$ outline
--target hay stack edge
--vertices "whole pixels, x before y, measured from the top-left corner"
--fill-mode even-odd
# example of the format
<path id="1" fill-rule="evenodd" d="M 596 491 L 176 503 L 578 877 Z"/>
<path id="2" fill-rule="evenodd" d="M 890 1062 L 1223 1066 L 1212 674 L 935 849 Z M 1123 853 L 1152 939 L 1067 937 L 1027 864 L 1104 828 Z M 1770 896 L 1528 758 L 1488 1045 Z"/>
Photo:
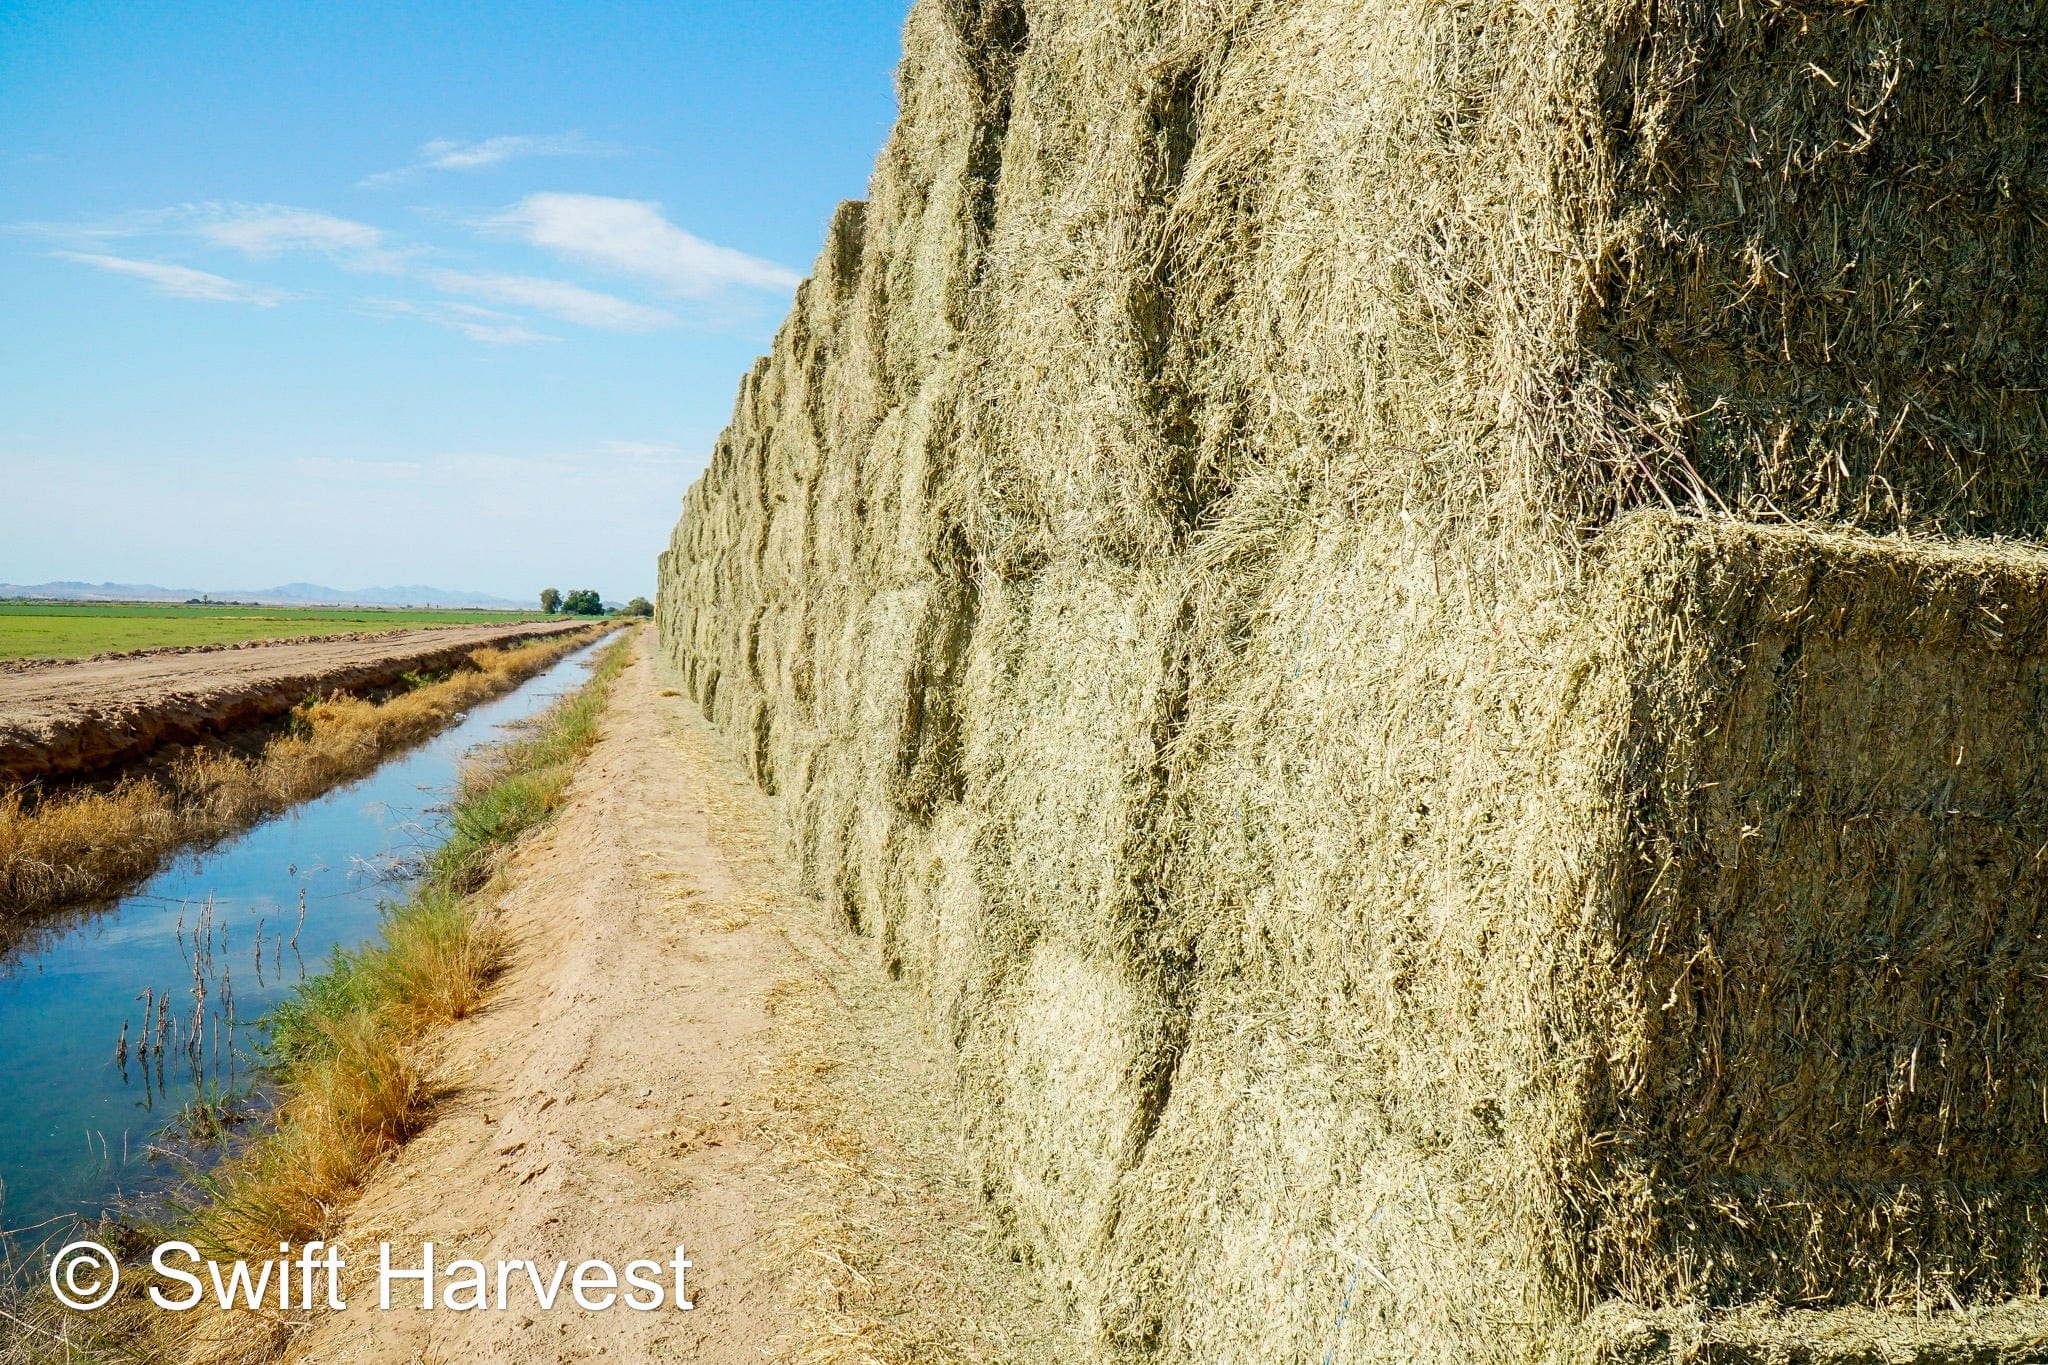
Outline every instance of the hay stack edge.
<path id="1" fill-rule="evenodd" d="M 664 657 L 780 805 L 808 884 L 918 997 L 954 1057 L 968 1150 L 1006 1246 L 1057 1287 L 1108 1361 L 2019 1362 L 2048 1356 L 2048 726 L 2048 442 L 2048 12 L 1999 0 L 1480 0 L 919 0 L 908 20 L 899 117 L 863 203 L 846 204 L 663 555 L 658 618 Z"/>

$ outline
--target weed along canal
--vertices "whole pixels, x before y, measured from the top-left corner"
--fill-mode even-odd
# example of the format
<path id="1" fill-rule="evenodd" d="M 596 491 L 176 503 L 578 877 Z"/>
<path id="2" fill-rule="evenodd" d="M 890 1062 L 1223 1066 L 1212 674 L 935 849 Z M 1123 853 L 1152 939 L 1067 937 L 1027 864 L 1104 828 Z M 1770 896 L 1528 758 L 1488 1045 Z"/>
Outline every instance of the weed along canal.
<path id="1" fill-rule="evenodd" d="M 220 1117 L 248 1104 L 254 1089 L 260 1020 L 337 949 L 352 949 L 376 936 L 382 904 L 402 898 L 408 878 L 448 831 L 446 806 L 465 753 L 497 739 L 584 681 L 595 645 L 570 654 L 504 696 L 474 707 L 460 722 L 372 772 L 200 854 L 185 856 L 109 908 L 53 922 L 0 962 L 0 1027 L 8 1058 L 0 1078 L 0 1222 L 14 1258 L 68 1228 L 74 1215 L 89 1219 L 177 1181 L 206 1156 Z"/>

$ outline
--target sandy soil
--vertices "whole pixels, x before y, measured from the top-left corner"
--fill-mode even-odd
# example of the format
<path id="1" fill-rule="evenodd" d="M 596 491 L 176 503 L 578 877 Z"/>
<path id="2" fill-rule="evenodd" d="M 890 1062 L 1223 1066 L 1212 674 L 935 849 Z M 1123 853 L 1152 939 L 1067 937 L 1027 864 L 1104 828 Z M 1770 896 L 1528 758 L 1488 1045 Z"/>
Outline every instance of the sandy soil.
<path id="1" fill-rule="evenodd" d="M 915 998 L 786 882 L 767 805 L 646 657 L 643 653 L 619 680 L 603 740 L 578 776 L 563 815 L 512 858 L 497 909 L 515 941 L 514 962 L 485 1012 L 443 1033 L 433 1070 L 448 1090 L 438 1120 L 383 1169 L 352 1214 L 345 1236 L 351 1265 L 374 1273 L 354 1282 L 349 1311 L 314 1320 L 293 1356 L 319 1362 L 550 1361 L 1063 1361 L 1077 1358 L 1066 1327 L 1040 1299 L 1029 1274 L 996 1251 L 964 1179 L 945 1107 L 949 1086 L 919 1020 Z M 420 1312 L 414 1285 L 403 1309 L 377 1310 L 374 1274 L 380 1240 L 414 1259 L 421 1241 L 435 1241 L 437 1259 L 539 1260 L 547 1277 L 557 1260 L 667 1258 L 686 1246 L 693 1310 L 583 1312 L 566 1302 L 540 1312 L 515 1278 L 506 1311 Z"/>
<path id="2" fill-rule="evenodd" d="M 315 691 L 381 686 L 411 671 L 450 666 L 475 648 L 578 629 L 587 621 L 423 628 L 354 636 L 201 649 L 171 649 L 77 661 L 52 661 L 0 671 L 0 785 L 46 776 L 75 774 L 135 758 L 163 743 L 182 742 L 281 714 Z"/>

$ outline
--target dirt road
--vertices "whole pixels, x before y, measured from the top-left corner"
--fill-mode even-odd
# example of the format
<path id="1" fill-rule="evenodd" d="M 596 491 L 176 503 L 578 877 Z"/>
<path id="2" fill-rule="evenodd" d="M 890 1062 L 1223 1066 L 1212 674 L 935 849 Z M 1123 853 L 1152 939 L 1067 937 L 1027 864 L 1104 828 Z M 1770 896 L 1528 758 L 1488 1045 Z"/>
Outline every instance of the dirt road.
<path id="1" fill-rule="evenodd" d="M 330 638 L 199 649 L 174 649 L 75 661 L 37 661 L 0 670 L 0 787 L 38 777 L 77 774 L 138 757 L 161 744 L 186 741 L 280 715 L 314 692 L 382 686 L 409 672 L 448 667 L 476 648 L 578 629 L 587 621 L 423 628 Z"/>
<path id="2" fill-rule="evenodd" d="M 344 1232 L 352 1266 L 370 1266 L 345 1312 L 314 1320 L 293 1358 L 313 1362 L 516 1361 L 871 1362 L 920 1361 L 1059 1362 L 1076 1358 L 1023 1268 L 991 1253 L 948 1129 L 944 1069 L 928 1048 L 910 987 L 893 982 L 783 878 L 765 802 L 648 662 L 644 652 L 617 683 L 603 741 L 579 773 L 561 817 L 513 857 L 498 911 L 516 942 L 514 964 L 485 1011 L 444 1033 L 434 1069 L 448 1096 L 438 1119 L 375 1178 Z M 667 1259 L 686 1246 L 693 1311 L 580 1311 L 565 1290 L 553 1311 L 536 1309 L 517 1269 L 506 1310 L 420 1312 L 416 1286 L 402 1308 L 378 1312 L 374 1273 L 380 1240 L 413 1257 L 431 1239 L 442 1267 L 456 1258 L 538 1261 L 546 1279 L 558 1261 Z"/>

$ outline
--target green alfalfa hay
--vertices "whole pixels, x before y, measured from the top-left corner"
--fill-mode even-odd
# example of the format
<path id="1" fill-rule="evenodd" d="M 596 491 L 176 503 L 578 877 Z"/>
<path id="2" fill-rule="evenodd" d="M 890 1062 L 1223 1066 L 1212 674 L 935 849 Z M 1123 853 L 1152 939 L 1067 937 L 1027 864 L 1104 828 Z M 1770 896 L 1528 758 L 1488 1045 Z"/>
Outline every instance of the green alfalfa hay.
<path id="1" fill-rule="evenodd" d="M 1861 253 L 1877 295 L 1911 295 L 1919 256 L 1878 250 L 1912 228 L 1839 131 L 1874 108 L 1899 146 L 1980 146 L 1954 118 L 1948 73 L 1871 103 L 1909 40 L 1969 59 L 1998 45 L 1943 11 L 1768 7 L 1746 14 L 1563 10 L 1530 15 L 1413 4 L 1367 13 L 1322 6 L 1038 7 L 1024 50 L 982 51 L 1000 6 L 920 6 L 904 71 L 904 114 L 862 219 L 859 279 L 830 251 L 680 526 L 663 594 L 678 659 L 720 724 L 770 757 L 815 886 L 885 942 L 885 956 L 944 985 L 942 1024 L 967 1052 L 968 1112 L 1019 1241 L 1133 1349 L 1156 1338 L 1195 1358 L 1278 1344 L 1320 1350 L 1342 1285 L 1363 1285 L 1351 1326 L 1400 1356 L 1537 1351 L 1604 1292 L 1685 1293 L 1685 1247 L 1657 1243 L 1656 1222 L 1685 1203 L 1600 1165 L 1601 1027 L 1627 1019 L 1613 866 L 1637 854 L 1629 802 L 1642 612 L 1616 607 L 1600 650 L 1581 640 L 1600 562 L 1625 579 L 1626 555 L 1585 553 L 1584 541 L 1629 506 L 2029 530 L 1997 451 L 1965 431 L 1984 394 L 1936 366 L 1911 366 L 1918 453 L 1874 418 L 1761 427 L 1730 398 L 1788 374 L 1824 399 L 1843 373 L 1894 376 L 1872 337 L 1912 334 L 1938 349 L 1973 291 L 1997 311 L 1999 255 L 1934 317 L 1858 314 L 1819 248 Z M 1102 1117 L 1048 1089 L 1043 1114 L 1005 1097 L 1004 1062 L 1062 1029 L 1117 1033 L 1186 1043 L 1163 1114 L 1155 1046 L 1134 1042 L 1098 1071 Z M 1722 146 L 1735 117 L 1759 149 L 1838 148 L 1741 193 L 1770 212 L 1725 237 L 1681 129 Z M 1070 604 L 1125 589 L 1136 571 L 1185 590 L 1135 641 Z M 1135 1136 L 1104 1148 L 1131 1188 L 1062 1205 L 1043 1178 L 1137 1117 Z M 1696 341 L 1754 285 L 1780 321 L 1776 354 Z M 1893 1294 L 1901 1261 L 1867 1263 L 1811 1266 L 1837 1292 Z M 1673 295 L 1658 263 L 1694 238 L 1709 288 Z M 1033 724 L 1075 751 L 1012 776 Z M 1145 935 L 1092 935 L 1102 904 L 1140 908 Z M 1048 981 L 1126 1000 L 1101 1026 Z M 1712 623 L 1680 621 L 1673 647 L 1712 660 Z M 1217 975 L 1163 991 L 1188 949 Z M 1849 91 L 1830 105 L 1792 50 Z M 1800 270 L 1738 276 L 1725 262 L 1794 261 Z M 906 594 L 932 604 L 933 623 L 907 626 Z M 1135 679 L 1117 706 L 1099 702 L 1103 679 Z M 1089 861 L 1126 878 L 1106 901 Z M 1370 657 L 1398 640 L 1409 664 Z"/>
<path id="2" fill-rule="evenodd" d="M 1610 1292 L 1642 1302 L 1890 1303 L 1920 1307 L 2040 1294 L 2048 1235 L 2048 1021 L 2028 984 L 2048 969 L 2040 907 L 2048 901 L 2048 818 L 2036 777 L 2048 759 L 2036 719 L 2048 701 L 2048 565 L 2027 551 L 1680 522 L 1618 527 L 1612 577 L 1634 600 L 1636 696 L 1627 757 L 1629 867 L 1619 868 L 1617 954 L 1631 975 L 1619 985 L 1640 1019 L 1612 1059 L 1613 1094 L 1588 1109 L 1583 1125 L 1602 1142 L 1581 1199 L 1643 1212 L 1593 1221 L 1587 1275 Z"/>

